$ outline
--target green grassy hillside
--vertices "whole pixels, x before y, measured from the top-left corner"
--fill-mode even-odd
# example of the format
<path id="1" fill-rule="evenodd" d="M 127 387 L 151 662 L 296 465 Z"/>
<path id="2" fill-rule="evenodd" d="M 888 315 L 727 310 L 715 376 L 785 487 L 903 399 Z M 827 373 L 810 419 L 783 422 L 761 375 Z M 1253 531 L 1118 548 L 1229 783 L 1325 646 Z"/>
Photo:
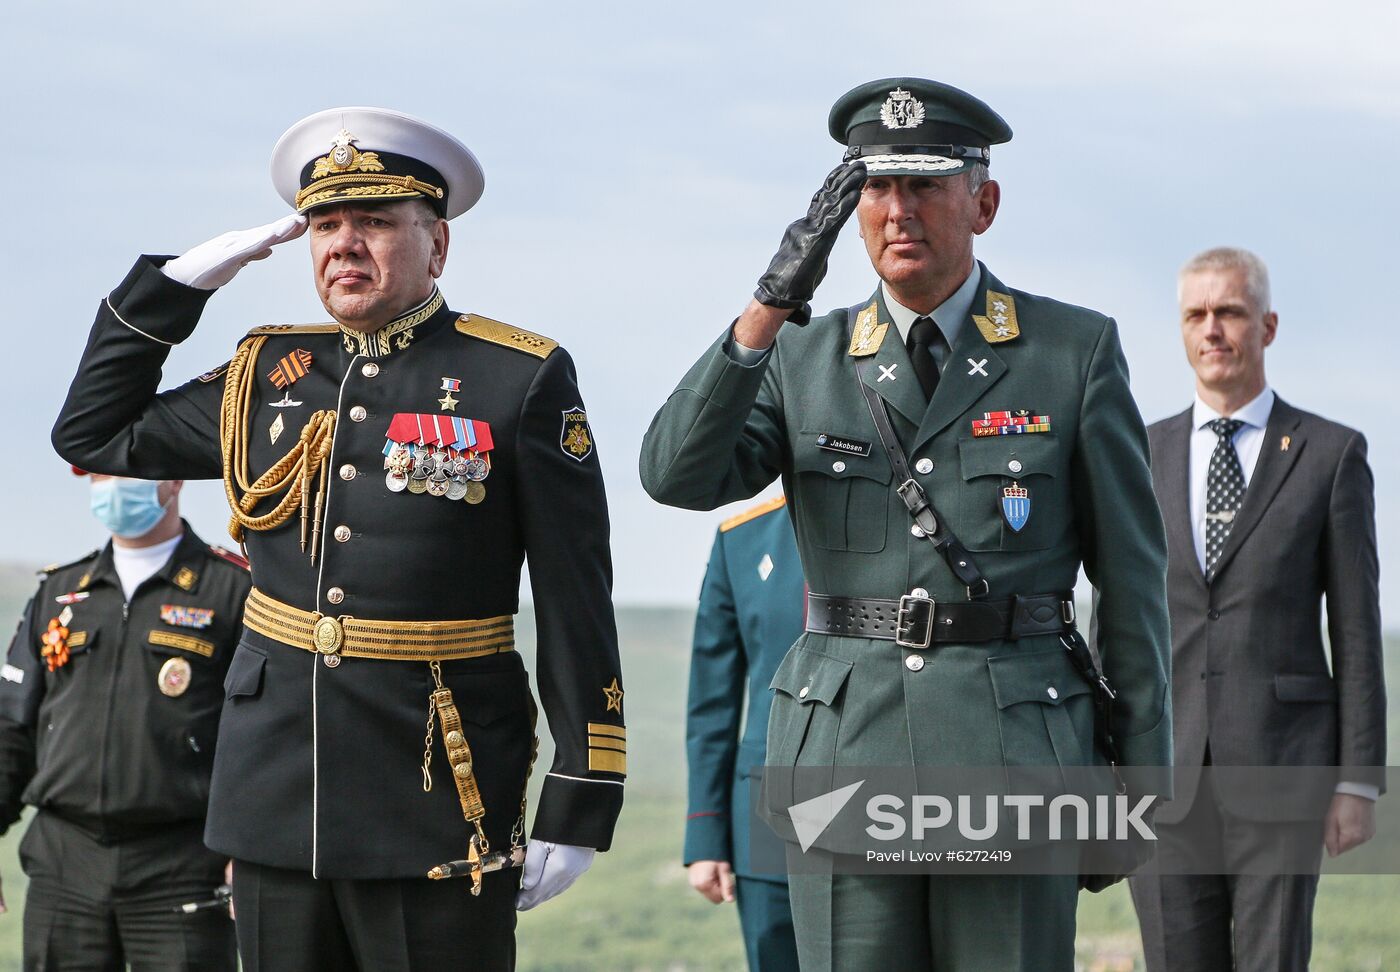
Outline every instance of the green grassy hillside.
<path id="1" fill-rule="evenodd" d="M 555 972 L 596 970 L 666 972 L 742 969 L 743 961 L 734 906 L 712 906 L 688 888 L 679 858 L 684 821 L 683 709 L 691 620 L 689 610 L 633 609 L 619 612 L 626 680 L 631 780 L 613 851 L 599 857 L 593 869 L 567 894 L 520 918 L 520 969 Z M 1400 931 L 1393 917 L 1400 909 L 1400 876 L 1325 877 L 1317 907 L 1314 969 L 1344 972 L 1395 968 L 1400 959 Z M 1134 915 L 1124 885 L 1103 894 L 1081 897 L 1079 947 L 1083 968 L 1103 971 L 1141 968 Z M 18 969 L 23 880 L 15 857 L 16 833 L 0 840 L 0 868 L 11 913 L 0 917 L 0 972 Z M 1400 642 L 1388 645 L 1390 685 L 1400 684 Z M 13 616 L 23 601 L 17 591 L 0 589 L 0 609 Z M 522 619 L 522 649 L 533 655 L 533 633 L 526 617 Z M 1391 753 L 1397 752 L 1400 723 L 1392 702 Z M 538 765 L 549 766 L 547 745 Z"/>

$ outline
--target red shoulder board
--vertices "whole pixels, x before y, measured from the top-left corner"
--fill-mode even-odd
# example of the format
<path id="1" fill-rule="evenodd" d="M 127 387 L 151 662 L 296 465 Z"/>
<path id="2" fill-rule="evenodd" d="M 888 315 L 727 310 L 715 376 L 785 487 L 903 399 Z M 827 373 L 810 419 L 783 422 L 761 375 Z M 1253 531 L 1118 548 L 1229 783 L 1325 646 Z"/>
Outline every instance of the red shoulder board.
<path id="1" fill-rule="evenodd" d="M 247 559 L 238 554 L 219 546 L 210 544 L 209 547 L 210 552 L 222 559 L 239 567 L 245 570 L 249 570 L 249 563 Z"/>

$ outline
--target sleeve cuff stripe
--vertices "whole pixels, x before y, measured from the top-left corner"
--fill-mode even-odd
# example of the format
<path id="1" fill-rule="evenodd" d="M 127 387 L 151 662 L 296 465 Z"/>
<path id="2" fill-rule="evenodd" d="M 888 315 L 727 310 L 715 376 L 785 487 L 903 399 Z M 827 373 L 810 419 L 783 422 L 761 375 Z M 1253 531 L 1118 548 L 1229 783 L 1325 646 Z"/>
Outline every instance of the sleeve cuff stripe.
<path id="1" fill-rule="evenodd" d="M 612 736 L 622 739 L 626 739 L 626 731 L 625 727 L 591 722 L 587 724 L 587 733 L 594 734 Z"/>
<path id="2" fill-rule="evenodd" d="M 590 749 L 588 755 L 590 772 L 608 772 L 626 775 L 626 757 L 625 753 L 608 750 Z"/>
<path id="3" fill-rule="evenodd" d="M 545 776 L 580 782 L 606 784 L 622 786 L 624 782 L 617 780 L 595 779 L 575 776 L 554 772 L 549 772 Z"/>
<path id="4" fill-rule="evenodd" d="M 627 749 L 625 740 L 603 737 L 589 736 L 588 743 L 590 748 L 605 749 L 625 753 Z"/>
<path id="5" fill-rule="evenodd" d="M 110 296 L 104 297 L 104 301 L 110 311 L 117 320 L 125 326 L 144 337 L 161 344 L 172 347 L 176 346 L 175 342 L 164 340 L 154 336 L 136 327 L 124 319 L 115 309 L 110 301 Z"/>

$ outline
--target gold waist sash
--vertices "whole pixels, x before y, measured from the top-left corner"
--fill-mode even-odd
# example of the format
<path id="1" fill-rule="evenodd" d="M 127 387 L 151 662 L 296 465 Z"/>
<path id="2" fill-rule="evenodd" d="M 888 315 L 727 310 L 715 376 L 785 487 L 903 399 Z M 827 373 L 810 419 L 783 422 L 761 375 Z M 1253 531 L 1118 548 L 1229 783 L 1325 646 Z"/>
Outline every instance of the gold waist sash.
<path id="1" fill-rule="evenodd" d="M 287 645 L 324 654 L 389 660 L 434 662 L 476 657 L 515 650 L 513 617 L 509 615 L 477 620 L 419 621 L 381 621 L 342 616 L 329 616 L 296 608 L 253 588 L 246 602 L 244 621 L 249 629 Z"/>

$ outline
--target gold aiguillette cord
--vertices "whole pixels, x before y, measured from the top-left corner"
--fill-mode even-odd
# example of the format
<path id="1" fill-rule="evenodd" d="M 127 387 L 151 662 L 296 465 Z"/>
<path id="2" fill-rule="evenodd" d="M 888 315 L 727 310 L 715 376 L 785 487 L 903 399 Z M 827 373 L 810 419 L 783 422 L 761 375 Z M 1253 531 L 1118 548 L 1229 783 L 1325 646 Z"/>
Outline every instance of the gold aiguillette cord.
<path id="1" fill-rule="evenodd" d="M 308 494 L 312 477 L 319 475 L 311 540 L 311 560 L 314 565 L 319 539 L 322 511 L 327 484 L 326 465 L 333 441 L 336 413 L 330 409 L 313 412 L 292 449 L 253 482 L 249 482 L 249 411 L 255 389 L 255 363 L 268 336 L 262 334 L 242 343 L 227 369 L 220 415 L 220 433 L 223 461 L 223 483 L 232 514 L 229 526 L 230 537 L 241 544 L 248 530 L 271 530 L 287 522 L 300 507 L 302 550 L 307 547 Z M 271 510 L 255 516 L 252 511 L 260 501 L 283 493 Z"/>

